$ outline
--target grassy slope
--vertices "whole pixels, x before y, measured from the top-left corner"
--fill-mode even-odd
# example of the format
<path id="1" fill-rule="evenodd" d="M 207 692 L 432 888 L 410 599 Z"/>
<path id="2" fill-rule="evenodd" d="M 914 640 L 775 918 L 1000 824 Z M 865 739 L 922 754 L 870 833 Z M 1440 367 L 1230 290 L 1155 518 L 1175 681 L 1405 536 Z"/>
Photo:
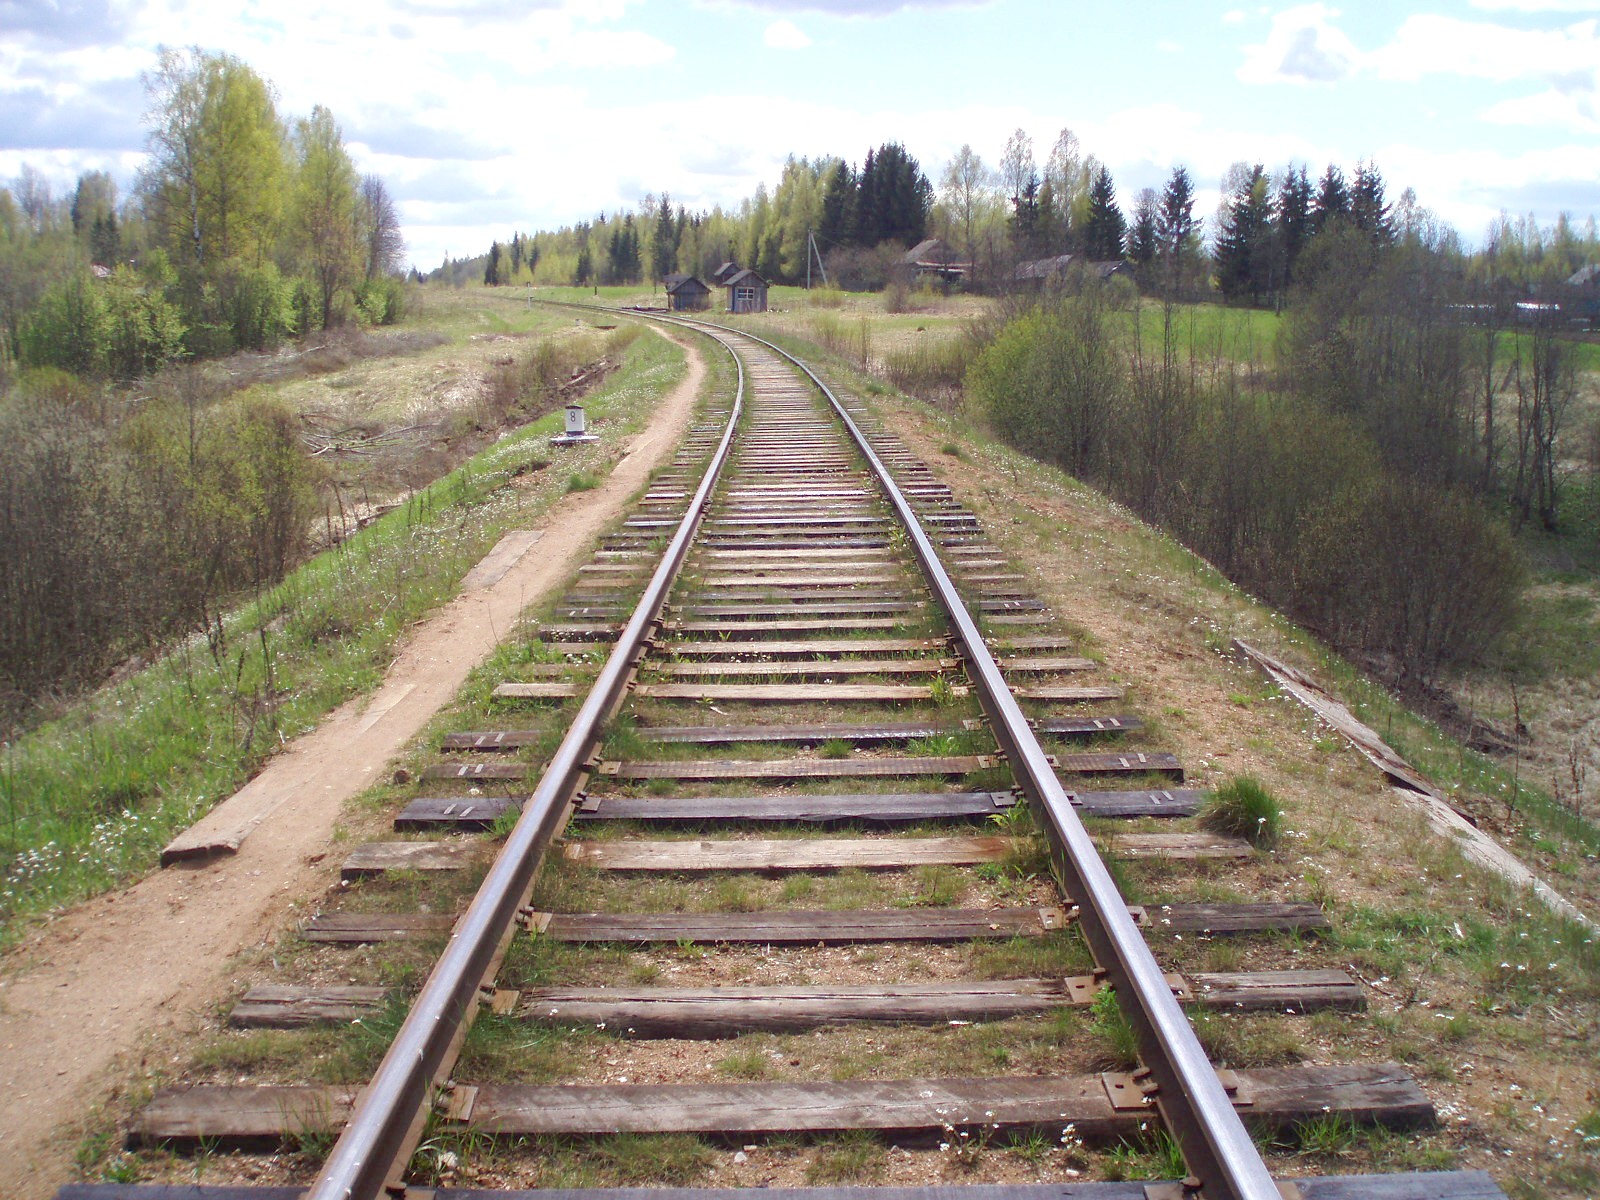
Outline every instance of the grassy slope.
<path id="1" fill-rule="evenodd" d="M 573 473 L 604 474 L 615 460 L 615 439 L 564 454 L 561 471 L 548 470 L 547 437 L 562 426 L 557 412 L 505 438 L 329 552 L 309 562 L 271 592 L 231 613 L 211 635 L 197 635 L 146 669 L 136 672 L 0 751 L 0 843 L 10 864 L 0 878 L 0 946 L 15 939 L 31 917 L 125 882 L 152 868 L 168 838 L 246 781 L 280 740 L 307 730 L 338 704 L 375 686 L 405 626 L 454 595 L 461 576 L 509 529 L 527 525 L 570 488 Z M 682 375 L 683 353 L 658 337 L 640 337 L 628 349 L 625 368 L 586 401 L 591 419 L 619 433 L 641 428 L 653 403 Z M 492 296 L 469 294 L 441 297 L 433 315 L 454 335 L 551 324 L 548 313 L 529 317 Z"/>
<path id="2" fill-rule="evenodd" d="M 1485 809 L 1513 815 L 1511 847 L 1596 908 L 1579 875 L 1593 860 L 1600 832 L 1518 785 L 1513 772 L 1465 749 L 1297 628 L 1228 583 L 1205 562 L 1067 476 L 988 440 L 969 421 L 894 395 L 842 368 L 834 373 L 873 393 L 895 429 L 947 479 L 1015 560 L 1028 566 L 1056 611 L 1071 614 L 1153 724 L 1152 736 L 1181 755 L 1197 786 L 1214 786 L 1244 773 L 1261 777 L 1285 803 L 1286 843 L 1257 867 L 1277 896 L 1319 900 L 1335 921 L 1330 939 L 1340 962 L 1374 985 L 1372 1011 L 1349 1027 L 1315 1020 L 1296 1054 L 1320 1061 L 1389 1056 L 1407 1064 L 1437 1101 L 1460 1110 L 1467 1123 L 1427 1139 L 1345 1137 L 1329 1162 L 1360 1171 L 1489 1166 L 1513 1197 L 1590 1195 L 1600 1184 L 1600 1158 L 1585 1137 L 1600 1126 L 1600 947 L 1593 938 L 1462 859 L 1454 847 L 1428 833 L 1420 815 L 1396 802 L 1374 769 L 1228 652 L 1232 637 L 1242 637 L 1311 670 L 1436 783 Z M 1159 865 L 1136 864 L 1122 871 L 1135 888 L 1162 893 L 1175 882 Z M 1228 870 L 1202 870 L 1197 894 L 1230 899 Z M 1228 969 L 1229 947 L 1217 945 L 1204 969 Z M 1508 1173 L 1500 1146 L 1516 1147 L 1517 1170 Z"/>

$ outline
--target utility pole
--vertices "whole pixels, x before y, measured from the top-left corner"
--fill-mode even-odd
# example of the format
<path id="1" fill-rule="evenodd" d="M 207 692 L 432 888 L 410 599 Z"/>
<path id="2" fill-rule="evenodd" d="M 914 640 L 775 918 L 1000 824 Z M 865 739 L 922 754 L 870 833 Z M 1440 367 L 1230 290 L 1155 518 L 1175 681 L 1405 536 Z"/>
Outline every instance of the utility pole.
<path id="1" fill-rule="evenodd" d="M 830 287 L 823 261 L 813 232 L 808 230 L 807 237 L 808 241 L 807 258 L 807 290 L 811 289 L 811 268 L 813 256 L 815 258 L 816 264 L 822 279 L 823 287 Z"/>

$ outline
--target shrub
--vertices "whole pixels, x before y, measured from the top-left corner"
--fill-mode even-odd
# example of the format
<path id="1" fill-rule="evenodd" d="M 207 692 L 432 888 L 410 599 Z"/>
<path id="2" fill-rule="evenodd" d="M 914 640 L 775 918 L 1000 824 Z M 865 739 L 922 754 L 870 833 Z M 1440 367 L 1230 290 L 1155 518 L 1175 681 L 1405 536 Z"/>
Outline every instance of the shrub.
<path id="1" fill-rule="evenodd" d="M 39 302 L 23 321 L 19 330 L 19 357 L 25 366 L 52 367 L 87 376 L 103 376 L 107 367 L 111 336 L 111 321 L 103 294 L 87 272 L 80 271 L 46 291 Z"/>
<path id="2" fill-rule="evenodd" d="M 1294 573 L 1306 618 L 1338 644 L 1359 646 L 1389 661 L 1400 685 L 1428 685 L 1443 669 L 1473 663 L 1515 622 L 1526 570 L 1509 532 L 1470 497 L 1412 481 L 1381 477 L 1341 493 L 1307 516 Z"/>
<path id="3" fill-rule="evenodd" d="M 361 282 L 355 290 L 356 307 L 363 321 L 372 325 L 396 325 L 404 315 L 405 303 L 405 287 L 402 280 L 390 275 Z"/>
<path id="4" fill-rule="evenodd" d="M 181 356 L 186 331 L 179 310 L 167 302 L 159 289 L 142 283 L 135 273 L 119 267 L 105 286 L 108 315 L 107 361 L 110 373 L 118 379 L 131 380 L 156 372 Z"/>

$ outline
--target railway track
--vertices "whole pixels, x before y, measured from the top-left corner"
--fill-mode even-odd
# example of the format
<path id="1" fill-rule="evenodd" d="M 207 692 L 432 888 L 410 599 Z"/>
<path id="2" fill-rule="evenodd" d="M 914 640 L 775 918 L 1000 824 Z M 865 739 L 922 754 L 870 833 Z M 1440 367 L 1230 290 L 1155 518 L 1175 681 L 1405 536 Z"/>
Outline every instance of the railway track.
<path id="1" fill-rule="evenodd" d="M 710 406 L 673 463 L 596 553 L 496 695 L 493 726 L 452 734 L 394 824 L 413 837 L 355 847 L 343 865 L 347 879 L 376 879 L 306 925 L 314 975 L 344 974 L 337 956 L 445 942 L 367 1086 L 223 1082 L 160 1092 L 135 1118 L 133 1143 L 218 1149 L 292 1143 L 309 1150 L 304 1182 L 226 1196 L 366 1198 L 431 1189 L 416 1167 L 425 1158 L 444 1176 L 436 1195 L 496 1195 L 451 1181 L 447 1145 L 492 1144 L 496 1188 L 534 1187 L 550 1179 L 550 1157 L 621 1136 L 693 1135 L 693 1146 L 733 1147 L 737 1163 L 808 1139 L 903 1154 L 905 1176 L 989 1186 L 974 1197 L 1378 1197 L 1465 1200 L 1502 1194 L 1480 1172 L 1274 1179 L 1251 1138 L 1331 1121 L 1416 1129 L 1436 1120 L 1428 1097 L 1396 1063 L 1215 1069 L 1185 1011 L 1296 1013 L 1362 1005 L 1361 984 L 1336 970 L 1166 971 L 1181 939 L 1312 937 L 1327 921 L 1316 905 L 1296 902 L 1127 904 L 1101 852 L 1174 861 L 1249 856 L 1250 845 L 1195 830 L 1151 831 L 1152 823 L 1193 816 L 1202 796 L 1182 787 L 1182 763 L 1139 742 L 1140 721 L 946 488 L 852 397 L 838 396 L 774 347 L 735 332 L 711 330 L 737 363 L 738 393 Z M 237 1026 L 287 1028 L 378 1020 L 392 988 L 322 981 L 253 987 L 230 1016 Z M 1163 1183 L 1086 1183 L 1099 1147 L 1118 1144 L 1182 1155 Z M 462 876 L 485 857 L 483 830 L 505 841 L 460 915 L 420 881 Z M 63 1200 L 197 1196 L 206 1190 L 103 1185 L 65 1189 Z M 518 1078 L 531 1046 L 557 1047 L 547 1081 Z M 515 1049 L 496 1060 L 478 1046 L 497 1037 Z M 1044 1182 L 1016 1183 L 1013 1167 L 1024 1160 Z M 907 1200 L 934 1190 L 910 1185 L 882 1192 Z M 840 1162 L 813 1183 L 851 1178 Z"/>

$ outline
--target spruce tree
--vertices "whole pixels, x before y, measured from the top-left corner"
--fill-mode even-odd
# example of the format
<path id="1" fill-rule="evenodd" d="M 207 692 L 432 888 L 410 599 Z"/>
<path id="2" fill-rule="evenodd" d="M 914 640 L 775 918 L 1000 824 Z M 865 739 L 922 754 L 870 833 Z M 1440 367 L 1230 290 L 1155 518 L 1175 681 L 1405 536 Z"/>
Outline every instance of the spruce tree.
<path id="1" fill-rule="evenodd" d="M 1228 199 L 1222 227 L 1217 240 L 1216 263 L 1219 287 L 1226 298 L 1258 302 L 1271 285 L 1272 207 L 1268 182 L 1262 165 L 1257 163 Z"/>
<path id="2" fill-rule="evenodd" d="M 1176 262 L 1193 251 L 1197 228 L 1193 213 L 1194 193 L 1192 180 L 1186 169 L 1180 165 L 1174 169 L 1163 191 L 1156 217 L 1158 253 Z"/>
<path id="3" fill-rule="evenodd" d="M 486 263 L 483 280 L 485 286 L 498 286 L 500 282 L 500 269 L 502 253 L 500 243 L 496 240 L 492 244 Z"/>
<path id="4" fill-rule="evenodd" d="M 1136 265 L 1147 266 L 1154 261 L 1158 252 L 1158 235 L 1157 224 L 1158 202 L 1156 192 L 1150 188 L 1144 188 L 1138 194 L 1135 202 L 1134 217 L 1127 236 L 1128 256 Z"/>
<path id="5" fill-rule="evenodd" d="M 1086 252 L 1091 260 L 1100 261 L 1121 260 L 1124 255 L 1124 244 L 1127 227 L 1126 220 L 1117 204 L 1113 182 L 1108 170 L 1102 165 L 1093 177 L 1090 187 L 1088 212 L 1085 229 Z"/>
<path id="6" fill-rule="evenodd" d="M 1296 169 L 1291 166 L 1280 183 L 1277 199 L 1276 234 L 1277 260 L 1275 286 L 1281 294 L 1293 282 L 1296 265 L 1301 253 L 1312 234 L 1312 213 L 1313 191 L 1305 165 Z"/>
<path id="7" fill-rule="evenodd" d="M 1333 220 L 1350 216 L 1350 197 L 1342 172 L 1336 165 L 1330 164 L 1321 179 L 1312 218 L 1312 231 L 1318 234 Z"/>
<path id="8" fill-rule="evenodd" d="M 850 163 L 840 160 L 829 177 L 824 193 L 818 235 L 829 246 L 843 246 L 852 243 L 856 217 L 857 179 Z"/>
<path id="9" fill-rule="evenodd" d="M 1388 245 L 1394 242 L 1396 235 L 1390 207 L 1386 202 L 1384 181 L 1376 163 L 1358 162 L 1350 198 L 1350 214 L 1354 224 L 1377 244 Z"/>

